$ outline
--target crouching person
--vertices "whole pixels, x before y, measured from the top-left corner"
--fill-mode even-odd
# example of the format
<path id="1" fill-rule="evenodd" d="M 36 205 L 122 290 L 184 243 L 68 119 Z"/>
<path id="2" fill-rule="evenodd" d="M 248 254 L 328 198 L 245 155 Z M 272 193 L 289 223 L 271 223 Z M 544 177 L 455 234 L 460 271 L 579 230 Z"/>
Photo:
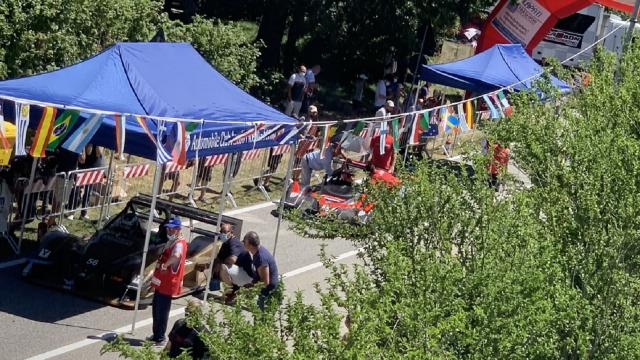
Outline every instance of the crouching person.
<path id="1" fill-rule="evenodd" d="M 199 332 L 203 329 L 189 327 L 186 318 L 200 310 L 202 305 L 201 302 L 196 299 L 190 299 L 186 307 L 185 314 L 185 318 L 177 320 L 174 324 L 168 336 L 168 341 L 165 350 L 170 358 L 175 358 L 186 351 L 190 352 L 191 358 L 196 359 L 202 359 L 205 354 L 205 345 L 199 336 Z"/>
<path id="2" fill-rule="evenodd" d="M 265 247 L 260 244 L 258 233 L 251 231 L 244 236 L 243 241 L 245 249 L 251 254 L 253 258 L 252 263 L 254 271 L 252 283 L 262 282 L 263 284 L 258 300 L 258 305 L 260 309 L 264 309 L 265 303 L 274 296 L 279 280 L 279 275 L 276 263 L 274 258 Z"/>

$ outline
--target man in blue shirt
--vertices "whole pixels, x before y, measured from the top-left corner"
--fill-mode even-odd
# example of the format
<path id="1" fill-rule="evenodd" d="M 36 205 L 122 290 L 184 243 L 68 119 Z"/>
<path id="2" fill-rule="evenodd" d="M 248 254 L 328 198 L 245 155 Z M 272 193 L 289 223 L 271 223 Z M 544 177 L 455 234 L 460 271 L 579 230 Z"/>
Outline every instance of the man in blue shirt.
<path id="1" fill-rule="evenodd" d="M 253 257 L 253 266 L 255 270 L 254 275 L 254 283 L 261 282 L 264 284 L 258 299 L 258 306 L 262 309 L 264 309 L 265 302 L 272 296 L 279 282 L 279 275 L 277 266 L 274 258 L 265 247 L 260 244 L 260 240 L 258 235 L 255 231 L 250 231 L 244 236 L 243 241 L 245 248 Z"/>
<path id="2" fill-rule="evenodd" d="M 341 147 L 339 143 L 333 142 L 327 146 L 324 152 L 324 156 L 321 156 L 321 150 L 316 150 L 305 155 L 304 156 L 301 163 L 302 171 L 301 186 L 304 187 L 310 185 L 311 176 L 313 171 L 317 171 L 324 170 L 325 174 L 329 175 L 333 173 L 332 165 L 333 159 L 337 156 L 344 158 L 346 158 L 342 152 Z"/>

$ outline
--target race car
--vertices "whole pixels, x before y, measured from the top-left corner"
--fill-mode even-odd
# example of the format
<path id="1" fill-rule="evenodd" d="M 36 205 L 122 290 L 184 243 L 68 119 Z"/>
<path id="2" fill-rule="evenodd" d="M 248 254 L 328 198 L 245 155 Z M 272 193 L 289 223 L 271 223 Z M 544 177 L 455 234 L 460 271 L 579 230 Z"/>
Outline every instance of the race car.
<path id="1" fill-rule="evenodd" d="M 64 232 L 52 231 L 45 234 L 37 250 L 28 258 L 22 273 L 27 280 L 43 285 L 63 289 L 116 306 L 126 308 L 133 308 L 140 279 L 140 266 L 142 261 L 146 227 L 150 212 L 151 196 L 139 195 L 130 200 L 122 211 L 88 239 L 84 239 Z M 212 256 L 217 255 L 220 243 L 216 227 L 218 215 L 211 212 L 175 203 L 157 198 L 153 220 L 154 224 L 150 239 L 140 297 L 142 306 L 150 304 L 153 290 L 149 284 L 158 259 L 168 244 L 166 232 L 162 224 L 173 216 L 180 216 L 184 225 L 182 231 L 183 235 L 189 242 L 182 291 L 177 297 L 200 291 L 205 288 L 207 281 L 202 265 L 210 263 Z M 222 222 L 233 225 L 235 234 L 241 234 L 242 220 L 223 215 Z"/>
<path id="2" fill-rule="evenodd" d="M 339 219 L 358 224 L 366 223 L 374 206 L 365 201 L 367 195 L 357 191 L 355 186 L 357 182 L 354 178 L 354 169 L 367 170 L 370 183 L 381 182 L 390 186 L 400 186 L 400 180 L 392 174 L 383 170 L 371 168 L 365 163 L 350 160 L 344 162 L 340 168 L 324 179 L 320 185 L 313 185 L 302 188 L 297 180 L 294 180 L 288 191 L 284 206 L 289 209 L 296 208 L 309 215 L 321 215 L 334 214 Z"/>

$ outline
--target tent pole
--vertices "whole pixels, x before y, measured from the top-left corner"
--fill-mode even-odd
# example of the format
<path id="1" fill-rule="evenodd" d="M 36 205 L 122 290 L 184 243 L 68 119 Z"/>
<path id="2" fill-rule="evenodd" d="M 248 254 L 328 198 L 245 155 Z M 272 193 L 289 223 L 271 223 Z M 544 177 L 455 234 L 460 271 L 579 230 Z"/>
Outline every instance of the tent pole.
<path id="1" fill-rule="evenodd" d="M 191 186 L 188 198 L 191 205 L 192 206 L 197 208 L 197 204 L 195 203 L 194 196 L 195 189 L 197 178 L 197 173 L 199 169 L 199 161 L 200 163 L 199 154 L 199 150 L 201 141 L 203 124 L 204 124 L 204 120 L 201 120 L 197 146 L 196 147 L 196 155 L 195 157 L 194 168 L 192 172 Z M 186 148 L 185 151 L 189 151 Z M 202 178 L 204 174 L 201 174 Z"/>
<path id="2" fill-rule="evenodd" d="M 278 220 L 273 251 L 272 253 L 274 257 L 276 256 L 277 244 L 278 244 L 279 232 L 281 224 L 283 212 L 283 208 L 287 193 L 287 189 L 291 180 L 293 166 L 295 159 L 296 148 L 297 142 L 291 144 L 290 155 L 286 176 L 283 184 L 283 190 L 280 202 L 278 206 Z"/>
<path id="3" fill-rule="evenodd" d="M 156 166 L 153 183 L 152 194 L 151 193 L 152 198 L 150 206 L 149 215 L 147 223 L 147 227 L 145 235 L 145 239 L 142 259 L 138 281 L 138 285 L 134 310 L 133 320 L 131 330 L 131 334 L 134 334 L 141 295 L 142 286 L 144 282 L 144 274 L 147 255 L 149 246 L 151 231 L 155 223 L 153 222 L 156 204 L 158 189 L 159 191 L 162 167 L 156 160 Z"/>
<path id="4" fill-rule="evenodd" d="M 420 50 L 418 58 L 416 62 L 416 65 L 410 89 L 409 88 L 409 93 L 410 95 L 413 90 L 414 86 L 415 83 L 416 85 L 416 80 L 422 59 L 424 51 L 424 45 L 429 28 L 430 23 L 431 22 L 427 21 L 420 46 Z M 405 107 L 405 112 L 407 109 L 405 105 Z"/>
<path id="5" fill-rule="evenodd" d="M 226 162 L 225 167 L 222 193 L 220 194 L 220 198 L 217 222 L 215 231 L 218 232 L 222 223 L 222 218 L 226 203 L 226 199 L 228 191 L 230 186 L 229 182 L 231 171 L 237 159 L 238 158 L 231 153 Z M 214 261 L 217 256 L 217 252 L 213 251 L 207 272 L 206 280 L 207 278 L 209 283 L 205 284 L 204 302 L 207 302 L 208 296 L 210 291 L 209 289 L 209 285 L 212 279 L 213 267 Z M 219 236 L 216 240 L 216 242 L 219 241 Z M 242 234 L 236 234 L 239 236 Z"/>
<path id="6" fill-rule="evenodd" d="M 107 194 L 103 195 L 102 203 L 98 220 L 97 227 L 99 230 L 102 226 L 103 218 L 105 215 L 105 205 L 110 204 L 111 200 L 111 196 L 113 191 L 112 187 L 113 185 L 113 162 L 115 150 L 111 150 L 111 152 L 108 169 L 107 176 L 107 183 L 106 188 Z"/>
<path id="7" fill-rule="evenodd" d="M 20 236 L 18 242 L 18 254 L 21 250 L 21 245 L 23 238 L 27 214 L 27 207 L 30 206 L 33 193 L 33 186 L 36 168 L 40 160 L 41 159 L 37 157 L 33 157 L 32 165 L 30 175 L 29 182 L 23 193 L 22 202 L 22 215 L 20 231 Z M 30 192 L 26 195 L 27 190 Z"/>
<path id="8" fill-rule="evenodd" d="M 640 0 L 636 0 L 635 3 L 631 16 L 629 29 L 627 31 L 624 47 L 626 48 L 631 42 L 633 34 L 637 21 L 638 16 L 638 12 L 640 8 Z"/>

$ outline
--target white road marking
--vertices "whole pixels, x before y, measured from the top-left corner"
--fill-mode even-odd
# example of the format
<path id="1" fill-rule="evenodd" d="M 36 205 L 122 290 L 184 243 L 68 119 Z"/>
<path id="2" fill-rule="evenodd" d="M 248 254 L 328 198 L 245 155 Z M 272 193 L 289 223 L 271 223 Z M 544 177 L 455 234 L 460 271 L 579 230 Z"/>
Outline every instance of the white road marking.
<path id="1" fill-rule="evenodd" d="M 44 360 L 49 359 L 105 340 L 116 334 L 122 334 L 126 333 L 131 329 L 131 325 L 129 324 L 113 330 L 110 332 L 103 333 L 89 339 L 85 339 L 56 349 L 31 357 L 25 360 Z M 322 262 L 317 262 L 283 274 L 282 278 L 290 278 L 315 269 L 322 267 Z M 333 261 L 336 262 L 354 256 L 362 250 L 358 249 L 338 255 Z M 152 318 L 148 318 L 137 322 L 135 328 L 138 329 L 152 324 Z M 170 311 L 170 318 L 184 314 L 185 307 L 181 307 Z"/>
<path id="2" fill-rule="evenodd" d="M 231 216 L 244 213 L 269 207 L 276 205 L 271 202 L 266 202 L 258 204 L 251 206 L 227 211 L 223 213 L 224 215 Z M 15 266 L 20 265 L 26 262 L 26 258 L 20 258 L 14 260 L 8 261 L 0 264 L 0 269 L 9 268 Z M 195 220 L 194 223 L 198 223 Z M 157 227 L 155 230 L 157 231 Z"/>

